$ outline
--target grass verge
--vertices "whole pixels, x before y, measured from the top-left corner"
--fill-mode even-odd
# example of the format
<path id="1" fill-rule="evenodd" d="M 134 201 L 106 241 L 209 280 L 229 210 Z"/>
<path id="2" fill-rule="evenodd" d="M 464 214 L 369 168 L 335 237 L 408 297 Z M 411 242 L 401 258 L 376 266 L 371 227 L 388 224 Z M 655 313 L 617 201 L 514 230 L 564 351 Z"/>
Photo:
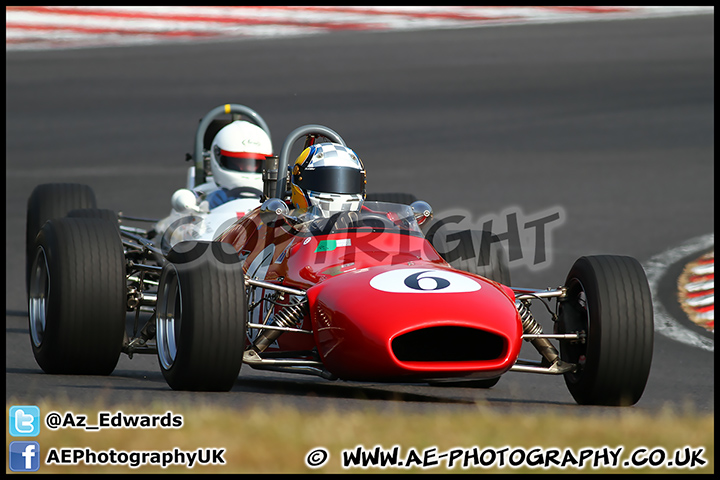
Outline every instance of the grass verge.
<path id="1" fill-rule="evenodd" d="M 407 472 L 446 473 L 579 473 L 599 472 L 632 473 L 714 473 L 714 414 L 704 415 L 666 410 L 651 414 L 630 408 L 599 412 L 588 409 L 577 414 L 502 412 L 479 406 L 474 410 L 422 413 L 330 410 L 322 412 L 304 412 L 282 405 L 255 406 L 244 408 L 155 404 L 145 407 L 79 407 L 64 403 L 47 402 L 39 405 L 42 424 L 39 435 L 31 438 L 6 437 L 7 444 L 13 441 L 36 441 L 40 447 L 39 473 L 199 473 L 395 473 Z M 86 416 L 86 425 L 101 425 L 100 412 L 105 412 L 103 421 L 110 424 L 127 419 L 150 423 L 155 415 L 156 428 L 105 428 L 93 432 L 79 427 L 79 415 Z M 171 463 L 165 467 L 152 464 L 153 460 L 189 461 L 188 452 L 199 454 L 193 467 Z M 44 423 L 51 412 L 58 413 L 66 428 L 51 430 Z M 202 465 L 198 460 L 212 457 L 211 449 L 216 449 L 216 464 Z M 171 423 L 170 412 L 182 421 L 179 428 L 162 428 Z M 306 462 L 326 458 L 322 466 L 313 470 Z M 362 468 L 357 446 L 365 449 L 366 468 Z M 353 467 L 343 468 L 342 461 L 355 458 L 359 462 Z M 76 465 L 62 465 L 63 455 L 76 461 Z M 109 465 L 111 455 L 125 465 Z M 377 454 L 376 462 L 368 461 L 368 455 Z M 161 452 L 146 455 L 143 462 L 142 452 Z M 10 472 L 8 455 L 5 471 Z M 9 418 L 10 402 L 5 411 Z"/>

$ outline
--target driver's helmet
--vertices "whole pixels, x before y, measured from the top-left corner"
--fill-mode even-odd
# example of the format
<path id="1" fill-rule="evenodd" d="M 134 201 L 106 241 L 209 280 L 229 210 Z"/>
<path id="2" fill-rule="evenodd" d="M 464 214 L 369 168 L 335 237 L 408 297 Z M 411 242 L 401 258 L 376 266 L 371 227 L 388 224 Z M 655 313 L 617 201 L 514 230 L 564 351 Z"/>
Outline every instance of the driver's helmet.
<path id="1" fill-rule="evenodd" d="M 291 202 L 297 208 L 308 208 L 317 207 L 325 218 L 337 212 L 359 211 L 365 199 L 366 187 L 366 173 L 362 162 L 352 149 L 335 143 L 320 143 L 307 148 L 298 156 L 291 173 Z"/>
<path id="2" fill-rule="evenodd" d="M 216 135 L 212 142 L 210 150 L 212 178 L 220 188 L 231 189 L 238 187 L 252 187 L 262 191 L 263 187 L 262 174 L 263 164 L 267 156 L 272 155 L 272 144 L 270 138 L 262 128 L 246 121 L 237 120 L 223 127 Z"/>

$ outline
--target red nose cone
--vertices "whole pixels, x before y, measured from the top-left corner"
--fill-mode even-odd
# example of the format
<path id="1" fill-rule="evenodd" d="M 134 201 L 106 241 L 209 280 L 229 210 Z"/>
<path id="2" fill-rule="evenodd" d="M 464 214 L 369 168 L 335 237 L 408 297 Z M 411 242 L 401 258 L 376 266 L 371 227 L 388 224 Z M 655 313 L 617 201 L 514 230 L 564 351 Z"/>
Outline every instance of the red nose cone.
<path id="1" fill-rule="evenodd" d="M 368 268 L 332 277 L 309 290 L 310 310 L 320 355 L 327 369 L 340 378 L 356 380 L 405 380 L 459 376 L 494 377 L 506 372 L 516 361 L 521 345 L 521 325 L 512 293 L 508 288 L 480 277 L 435 265 L 410 267 L 391 265 Z"/>

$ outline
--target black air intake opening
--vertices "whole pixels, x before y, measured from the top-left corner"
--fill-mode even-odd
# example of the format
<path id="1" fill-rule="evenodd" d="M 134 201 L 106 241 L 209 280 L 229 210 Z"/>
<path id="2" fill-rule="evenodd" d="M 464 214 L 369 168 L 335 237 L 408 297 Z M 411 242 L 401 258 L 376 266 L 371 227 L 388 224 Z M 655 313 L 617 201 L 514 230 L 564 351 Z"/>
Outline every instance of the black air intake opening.
<path id="1" fill-rule="evenodd" d="M 502 337 L 486 331 L 474 328 L 455 326 L 440 326 L 420 329 L 396 337 L 391 343 L 392 351 L 398 360 L 412 362 L 442 362 L 465 361 L 484 361 L 497 359 L 503 355 L 505 348 L 505 342 Z"/>

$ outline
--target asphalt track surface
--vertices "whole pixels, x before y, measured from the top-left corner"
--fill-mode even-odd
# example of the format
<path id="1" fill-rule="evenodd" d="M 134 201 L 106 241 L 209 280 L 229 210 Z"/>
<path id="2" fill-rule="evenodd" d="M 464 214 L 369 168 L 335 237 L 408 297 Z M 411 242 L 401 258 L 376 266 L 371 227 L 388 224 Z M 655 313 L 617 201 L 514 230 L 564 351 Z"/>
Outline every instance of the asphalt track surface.
<path id="1" fill-rule="evenodd" d="M 475 401 L 500 410 L 516 408 L 580 413 L 561 378 L 510 372 L 491 390 L 328 381 L 316 377 L 255 371 L 244 366 L 231 393 L 202 394 L 170 391 L 153 356 L 122 357 L 111 377 L 45 375 L 34 362 L 28 334 L 23 262 L 26 199 L 37 184 L 60 181 L 86 183 L 94 188 L 101 207 L 154 218 L 168 214 L 170 194 L 185 184 L 185 153 L 191 151 L 196 121 L 213 107 L 226 103 L 242 103 L 258 111 L 269 124 L 277 152 L 287 134 L 300 125 L 319 123 L 334 129 L 361 155 L 367 168 L 369 191 L 409 191 L 431 203 L 436 212 L 460 207 L 480 215 L 516 207 L 529 214 L 560 206 L 566 219 L 553 233 L 551 263 L 541 270 L 513 267 L 513 285 L 545 288 L 562 284 L 573 261 L 581 255 L 607 253 L 630 255 L 641 261 L 713 230 L 714 125 L 714 15 L 674 18 L 387 33 L 346 32 L 297 39 L 241 40 L 199 44 L 7 53 L 6 59 L 6 402 L 34 405 L 44 399 L 64 399 L 91 404 L 207 403 L 240 406 L 277 402 L 302 408 L 474 408 Z M 656 335 L 653 364 L 645 395 L 633 409 L 653 411 L 666 406 L 714 412 L 714 353 Z M 659 299 L 679 322 L 687 322 L 675 299 L 674 277 L 662 282 Z M 523 357 L 535 357 L 532 348 L 523 347 Z"/>

